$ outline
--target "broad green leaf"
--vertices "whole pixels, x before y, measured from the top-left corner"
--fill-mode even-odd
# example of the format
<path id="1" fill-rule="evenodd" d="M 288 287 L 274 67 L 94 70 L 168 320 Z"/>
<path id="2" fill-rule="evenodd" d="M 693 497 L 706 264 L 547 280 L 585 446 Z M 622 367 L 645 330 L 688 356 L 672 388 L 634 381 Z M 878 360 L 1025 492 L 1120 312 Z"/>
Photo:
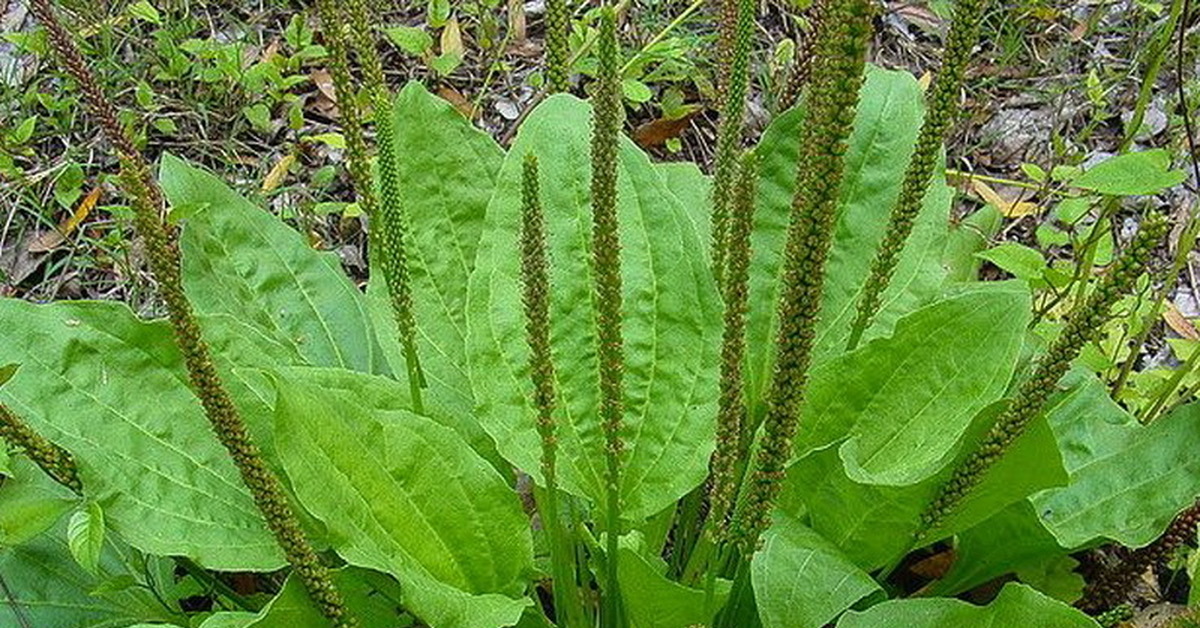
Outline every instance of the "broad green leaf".
<path id="1" fill-rule="evenodd" d="M 711 179 L 703 173 L 694 162 L 664 162 L 655 164 L 655 168 L 667 186 L 679 201 L 691 219 L 700 238 L 700 244 L 707 259 L 711 252 Z"/>
<path id="2" fill-rule="evenodd" d="M 259 328 L 276 339 L 291 346 L 314 366 L 334 366 L 382 374 L 388 370 L 375 338 L 364 296 L 345 275 L 335 254 L 313 250 L 302 235 L 265 210 L 237 194 L 216 177 L 169 154 L 163 154 L 159 175 L 164 192 L 172 206 L 205 206 L 185 221 L 181 241 L 185 288 L 195 309 L 202 314 L 226 314 Z"/>
<path id="3" fill-rule="evenodd" d="M 1155 194 L 1185 181 L 1186 173 L 1182 170 L 1171 170 L 1171 155 L 1163 148 L 1114 156 L 1092 167 L 1070 183 L 1075 187 L 1090 190 L 1103 194 L 1123 196 Z"/>
<path id="4" fill-rule="evenodd" d="M 465 352 L 467 285 L 474 266 L 485 214 L 504 153 L 491 137 L 477 129 L 445 100 L 429 93 L 419 82 L 409 82 L 397 97 L 394 113 L 396 132 L 395 149 L 401 183 L 401 202 L 407 225 L 406 242 L 414 312 L 419 334 L 417 352 L 429 387 L 423 396 L 426 412 L 454 429 L 482 455 L 493 460 L 498 458 L 490 438 L 472 417 L 474 405 Z M 383 273 L 377 263 L 372 263 L 371 279 L 367 291 L 371 315 L 392 372 L 403 384 L 402 397 L 408 398 L 407 370 Z"/>
<path id="5" fill-rule="evenodd" d="M 843 351 L 855 311 L 873 257 L 886 228 L 890 208 L 894 205 L 921 124 L 923 96 L 917 81 L 907 73 L 871 68 L 868 72 L 846 158 L 846 169 L 824 290 L 824 302 L 814 349 L 815 365 Z M 748 363 L 748 394 L 752 408 L 760 409 L 772 369 L 779 268 L 796 181 L 800 134 L 805 114 L 800 106 L 775 119 L 765 132 L 756 151 L 762 163 L 752 242 L 751 299 L 747 333 Z M 912 236 L 900 260 L 874 324 L 864 336 L 864 341 L 888 334 L 898 318 L 937 297 L 945 273 L 941 261 L 952 193 L 940 175 L 934 177 Z"/>
<path id="6" fill-rule="evenodd" d="M 640 540 L 626 536 L 620 539 L 619 556 L 619 584 L 622 600 L 631 628 L 674 628 L 697 625 L 709 625 L 716 611 L 724 605 L 728 597 L 731 583 L 726 580 L 717 580 L 711 600 L 706 591 L 687 587 L 665 577 L 666 563 L 656 556 L 652 558 L 645 557 L 645 548 L 639 547 Z"/>
<path id="7" fill-rule="evenodd" d="M 387 38 L 407 53 L 416 56 L 423 56 L 433 48 L 433 37 L 424 29 L 419 27 L 397 26 L 383 29 Z"/>
<path id="8" fill-rule="evenodd" d="M 0 300 L 0 362 L 16 361 L 24 364 L 18 374 L 0 390 L 0 400 L 28 421 L 41 434 L 72 452 L 78 462 L 86 496 L 102 506 L 111 529 L 140 550 L 153 554 L 186 556 L 209 568 L 232 570 L 274 570 L 285 562 L 226 452 L 215 437 L 197 399 L 189 388 L 185 370 L 167 323 L 138 321 L 124 303 L 66 302 L 40 306 L 17 300 Z M 262 352 L 242 338 L 225 338 L 213 343 L 214 354 L 225 360 Z"/>
<path id="9" fill-rule="evenodd" d="M 499 451 L 520 470 L 538 474 L 541 444 L 534 425 L 521 298 L 518 245 L 522 161 L 529 152 L 539 157 L 550 261 L 550 334 L 557 375 L 560 478 L 565 489 L 598 501 L 605 493 L 605 440 L 596 417 L 598 396 L 591 262 L 590 153 L 590 105 L 569 96 L 559 94 L 546 100 L 525 121 L 500 173 L 498 187 L 490 205 L 476 272 L 471 277 L 468 319 L 471 367 L 480 420 L 496 440 Z M 720 324 L 719 301 L 692 218 L 641 151 L 623 138 L 619 156 L 618 197 L 622 255 L 625 409 L 622 437 L 625 442 L 620 489 L 624 518 L 635 521 L 659 512 L 703 480 L 712 446 Z"/>
<path id="10" fill-rule="evenodd" d="M 957 224 L 952 226 L 947 236 L 945 250 L 943 254 L 943 264 L 947 269 L 947 282 L 969 282 L 977 280 L 982 261 L 975 255 L 987 247 L 990 239 L 999 229 L 1003 222 L 1003 215 L 993 205 L 985 205 Z"/>
<path id="11" fill-rule="evenodd" d="M 1098 624 L 1080 611 L 1043 595 L 1024 585 L 1010 583 L 1005 586 L 998 597 L 988 606 L 976 606 L 959 600 L 943 598 L 896 600 L 881 603 L 864 612 L 850 612 L 837 624 L 838 628 L 888 628 L 899 626 L 910 628 L 990 627 L 1087 628 L 1095 628 Z"/>
<path id="12" fill-rule="evenodd" d="M 910 485 L 929 476 L 945 465 L 967 427 L 978 412 L 1002 396 L 1014 371 L 1030 315 L 1029 292 L 1017 282 L 987 284 L 918 310 L 898 322 L 891 337 L 878 339 L 854 352 L 829 361 L 813 373 L 795 449 L 798 457 L 848 436 L 840 452 L 852 480 L 871 484 Z"/>
<path id="13" fill-rule="evenodd" d="M 68 546 L 74 559 L 89 573 L 96 573 L 105 537 L 105 529 L 103 511 L 95 501 L 89 501 L 77 510 L 70 518 L 67 528 L 67 536 Z"/>
<path id="14" fill-rule="evenodd" d="M 54 529 L 19 547 L 0 549 L 0 576 L 5 586 L 4 594 L 0 596 L 0 626 L 58 627 L 83 626 L 90 628 L 123 628 L 139 622 L 160 621 L 180 621 L 182 617 L 174 615 L 156 600 L 155 593 L 143 586 L 130 586 L 104 592 L 98 591 L 100 583 L 119 574 L 128 576 L 131 572 L 131 551 L 127 548 L 120 549 L 111 542 L 107 542 L 98 564 L 97 575 L 89 574 L 74 561 L 66 543 L 65 522 L 61 522 Z"/>
<path id="15" fill-rule="evenodd" d="M 532 570 L 532 542 L 527 521 L 516 495 L 497 472 L 451 430 L 410 412 L 365 407 L 352 394 L 309 390 L 279 375 L 279 397 L 276 407 L 276 446 L 302 505 L 328 526 L 334 549 L 351 564 L 394 574 L 404 587 L 404 605 L 434 628 L 482 628 L 515 623 L 528 602 L 510 597 L 523 594 L 527 575 Z"/>
<path id="16" fill-rule="evenodd" d="M 955 562 L 942 579 L 932 585 L 928 593 L 934 596 L 951 596 L 968 590 L 1006 574 L 1046 574 L 1065 561 L 1075 563 L 1039 521 L 1029 500 L 1022 500 L 1011 505 L 982 523 L 959 534 Z M 1072 588 L 1076 596 L 1081 591 L 1084 580 L 1077 573 L 1064 576 L 1063 581 L 1073 581 Z M 1044 577 L 1041 582 L 1026 582 L 1040 589 L 1039 584 L 1046 585 Z M 1063 599 L 1069 603 L 1075 600 Z"/>
<path id="17" fill-rule="evenodd" d="M 762 547 L 754 554 L 752 562 L 752 581 L 760 617 L 765 628 L 819 628 L 827 624 L 852 605 L 880 588 L 872 578 L 844 556 L 840 550 L 789 514 L 777 511 L 773 524 L 764 534 Z"/>
<path id="18" fill-rule="evenodd" d="M 51 480 L 40 468 L 23 456 L 15 456 L 13 462 L 11 472 L 0 480 L 0 553 L 6 548 L 20 545 L 36 537 L 55 525 L 79 500 L 71 491 Z"/>
<path id="19" fill-rule="evenodd" d="M 1070 485 L 1040 493 L 1031 499 L 1042 521 L 1063 547 L 1074 549 L 1104 538 L 1133 548 L 1148 544 L 1160 535 L 1174 516 L 1200 496 L 1200 459 L 1194 454 L 1200 446 L 1200 404 L 1189 404 L 1147 426 L 1142 426 L 1109 398 L 1103 384 L 1093 376 L 1074 376 L 1074 390 L 1049 411 L 1049 418 L 1059 443 L 1070 478 Z"/>
<path id="20" fill-rule="evenodd" d="M 1007 242 L 976 254 L 977 256 L 994 264 L 1001 269 L 1022 280 L 1029 281 L 1040 280 L 1048 265 L 1042 254 L 1037 250 L 1015 242 Z"/>
<path id="21" fill-rule="evenodd" d="M 810 527 L 843 551 L 855 564 L 868 571 L 881 567 L 908 551 L 925 507 L 932 501 L 959 461 L 978 444 L 1004 406 L 1003 402 L 990 405 L 976 416 L 956 449 L 955 460 L 929 478 L 911 486 L 889 486 L 858 483 L 848 477 L 837 451 L 831 448 L 809 455 L 792 466 L 785 487 L 785 500 L 800 500 L 808 514 Z M 931 542 L 975 526 L 1010 505 L 1041 489 L 1066 484 L 1066 479 L 1053 434 L 1043 419 L 1034 421 L 982 478 L 981 482 L 945 520 L 941 528 L 931 531 L 925 540 Z"/>

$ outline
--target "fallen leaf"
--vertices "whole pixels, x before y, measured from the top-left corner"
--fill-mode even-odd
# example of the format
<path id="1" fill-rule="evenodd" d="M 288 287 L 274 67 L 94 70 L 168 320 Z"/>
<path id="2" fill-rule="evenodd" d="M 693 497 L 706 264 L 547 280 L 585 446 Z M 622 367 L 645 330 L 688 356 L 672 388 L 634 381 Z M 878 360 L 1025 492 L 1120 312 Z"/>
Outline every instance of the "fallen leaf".
<path id="1" fill-rule="evenodd" d="M 281 44 L 280 40 L 276 38 L 264 49 L 259 57 L 259 62 L 264 63 L 269 63 L 278 55 Z"/>
<path id="2" fill-rule="evenodd" d="M 1200 333 L 1188 318 L 1183 315 L 1173 303 L 1168 302 L 1162 314 L 1162 318 L 1168 326 L 1182 337 L 1189 340 L 1200 340 Z"/>
<path id="3" fill-rule="evenodd" d="M 317 88 L 320 95 L 332 103 L 337 103 L 337 96 L 332 76 L 328 69 L 320 68 L 312 71 L 309 75 L 310 79 Z"/>
<path id="4" fill-rule="evenodd" d="M 101 196 L 103 189 L 99 186 L 95 186 L 82 200 L 70 216 L 65 219 L 53 230 L 40 234 L 29 242 L 27 249 L 30 253 L 43 253 L 53 250 L 62 244 L 90 213 L 97 203 Z"/>
<path id="5" fill-rule="evenodd" d="M 934 580 L 944 577 L 956 560 L 956 556 L 954 550 L 946 550 L 933 555 L 921 560 L 909 567 L 909 571 L 917 575 Z"/>
<path id="6" fill-rule="evenodd" d="M 526 17 L 524 0 L 509 0 L 508 11 L 509 32 L 512 40 L 516 42 L 520 42 L 526 39 Z"/>
<path id="7" fill-rule="evenodd" d="M 296 160 L 295 155 L 289 154 L 280 159 L 271 169 L 264 179 L 261 188 L 262 193 L 268 193 L 278 188 L 285 178 L 291 166 Z"/>
<path id="8" fill-rule="evenodd" d="M 1006 199 L 984 181 L 971 177 L 971 188 L 982 200 L 998 209 L 1003 216 L 1010 218 L 1019 218 L 1039 213 L 1039 208 L 1037 204 L 1027 201 Z"/>
<path id="9" fill-rule="evenodd" d="M 643 124 L 634 131 L 634 141 L 643 148 L 647 149 L 665 144 L 668 140 L 679 137 L 699 111 L 694 111 L 681 117 L 673 119 L 661 118 Z"/>
<path id="10" fill-rule="evenodd" d="M 479 113 L 473 103 L 460 92 L 451 86 L 443 85 L 438 88 L 437 95 L 448 102 L 465 117 L 470 120 L 476 119 Z"/>

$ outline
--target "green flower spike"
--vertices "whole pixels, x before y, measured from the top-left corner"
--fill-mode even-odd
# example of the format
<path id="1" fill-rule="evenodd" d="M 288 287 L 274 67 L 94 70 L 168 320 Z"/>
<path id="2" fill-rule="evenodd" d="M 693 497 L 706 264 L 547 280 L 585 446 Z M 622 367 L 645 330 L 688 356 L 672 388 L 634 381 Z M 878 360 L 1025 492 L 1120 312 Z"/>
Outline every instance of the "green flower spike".
<path id="1" fill-rule="evenodd" d="M 997 419 L 994 425 L 975 450 L 962 461 L 922 516 L 921 525 L 916 536 L 919 541 L 936 529 L 980 482 L 987 471 L 1043 410 L 1046 402 L 1083 348 L 1101 333 L 1115 303 L 1130 291 L 1144 270 L 1153 251 L 1166 233 L 1167 225 L 1163 216 L 1153 214 L 1144 220 L 1140 231 L 1128 249 L 1112 267 L 1087 300 L 1068 316 L 1066 326 L 1052 344 L 1049 350 L 1038 362 L 1031 377 L 1018 389 L 1013 402 Z"/>
<path id="2" fill-rule="evenodd" d="M 623 419 L 623 382 L 622 283 L 620 271 L 620 244 L 617 213 L 617 163 L 623 112 L 619 74 L 619 53 L 614 10 L 606 5 L 602 14 L 598 44 L 599 69 L 597 86 L 593 99 L 593 116 L 591 201 L 593 214 L 592 249 L 597 317 L 597 349 L 600 398 L 599 416 L 606 441 L 606 503 L 604 508 L 606 529 L 606 557 L 604 569 L 605 625 L 614 627 L 619 622 L 620 606 L 617 582 L 617 542 L 619 534 L 621 458 L 624 446 L 621 434 Z"/>
<path id="3" fill-rule="evenodd" d="M 728 521 L 748 447 L 748 419 L 744 396 L 745 329 L 748 306 L 749 265 L 751 254 L 751 236 L 759 164 L 753 153 L 747 153 L 740 164 L 734 194 L 729 237 L 728 272 L 724 289 L 724 324 L 716 449 L 711 460 L 710 511 L 716 526 L 716 535 L 719 540 L 727 534 Z"/>
<path id="4" fill-rule="evenodd" d="M 276 476 L 265 463 L 222 383 L 182 285 L 180 255 L 173 231 L 164 218 L 165 203 L 145 161 L 119 123 L 113 106 L 100 89 L 73 40 L 55 16 L 49 0 L 30 0 L 30 10 L 47 30 L 52 47 L 80 86 L 87 107 L 117 149 L 121 163 L 120 179 L 132 202 L 135 228 L 144 240 L 148 262 L 166 306 L 177 344 L 184 358 L 192 389 L 198 397 L 219 440 L 229 453 L 255 502 L 289 562 L 324 615 L 336 626 L 354 626 L 358 623 L 349 615 L 327 571 L 305 536 Z"/>
<path id="5" fill-rule="evenodd" d="M 722 284 L 726 269 L 728 251 L 730 202 L 736 175 L 739 147 L 743 136 L 745 104 L 748 86 L 750 52 L 754 25 L 756 4 L 754 0 L 720 0 L 719 30 L 717 57 L 718 63 L 718 95 L 722 99 L 720 121 L 718 129 L 712 195 L 712 236 L 713 272 L 718 284 Z"/>
<path id="6" fill-rule="evenodd" d="M 549 539 L 552 578 L 556 612 L 570 625 L 583 624 L 582 608 L 577 591 L 573 549 L 560 515 L 556 467 L 557 440 L 554 413 L 556 405 L 555 372 L 551 354 L 549 310 L 550 304 L 549 267 L 547 258 L 545 220 L 539 192 L 539 169 L 536 157 L 531 154 L 525 157 L 522 182 L 522 199 L 521 266 L 527 343 L 530 349 L 529 366 L 533 389 L 533 405 L 537 415 L 537 427 L 542 443 L 542 472 L 545 488 L 536 494 L 541 521 Z"/>
<path id="7" fill-rule="evenodd" d="M 333 11 L 330 16 L 343 26 L 330 31 L 335 39 L 347 35 L 351 43 L 339 45 L 354 49 L 365 79 L 365 87 L 373 110 L 377 139 L 380 186 L 377 213 L 367 216 L 373 221 L 371 237 L 374 251 L 379 256 L 405 357 L 413 410 L 422 414 L 423 406 L 421 390 L 427 386 L 420 363 L 416 342 L 417 329 L 413 309 L 410 277 L 406 244 L 406 226 L 401 199 L 398 158 L 395 151 L 395 133 L 391 99 L 373 34 L 375 33 L 366 0 L 347 0 L 343 10 L 350 20 L 346 24 L 342 12 Z"/>
<path id="8" fill-rule="evenodd" d="M 78 494 L 82 494 L 82 486 L 73 456 L 66 450 L 56 445 L 36 432 L 4 404 L 0 404 L 0 440 L 21 450 L 49 476 L 57 482 Z"/>
<path id="9" fill-rule="evenodd" d="M 809 121 L 799 139 L 802 152 L 798 170 L 798 181 L 783 258 L 775 362 L 763 425 L 763 434 L 746 500 L 737 509 L 732 534 L 744 553 L 751 553 L 769 522 L 789 460 L 804 394 L 824 284 L 825 270 L 842 180 L 848 139 L 851 134 L 864 73 L 866 52 L 872 35 L 873 2 L 869 0 L 848 0 L 832 4 L 826 14 L 809 96 Z"/>
<path id="10" fill-rule="evenodd" d="M 938 155 L 948 128 L 957 115 L 959 95 L 971 53 L 978 40 L 979 24 L 987 4 L 986 0 L 959 0 L 955 6 L 952 24 L 944 47 L 941 70 L 936 76 L 927 95 L 926 114 L 911 160 L 907 168 L 899 197 L 891 212 L 887 229 L 872 264 L 870 274 L 858 304 L 846 350 L 853 350 L 858 344 L 878 310 L 904 247 L 911 233 L 938 162 Z"/>
<path id="11" fill-rule="evenodd" d="M 571 26 L 570 21 L 571 16 L 566 0 L 546 0 L 544 20 L 545 28 L 546 58 L 548 86 L 552 92 L 564 92 L 569 90 L 569 61 L 568 38 Z"/>

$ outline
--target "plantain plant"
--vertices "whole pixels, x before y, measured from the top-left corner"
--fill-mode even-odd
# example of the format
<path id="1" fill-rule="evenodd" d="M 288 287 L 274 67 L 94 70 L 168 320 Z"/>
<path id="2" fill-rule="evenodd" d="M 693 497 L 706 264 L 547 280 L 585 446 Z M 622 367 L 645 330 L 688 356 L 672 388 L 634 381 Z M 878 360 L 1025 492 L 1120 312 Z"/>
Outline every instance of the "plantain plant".
<path id="1" fill-rule="evenodd" d="M 815 2 L 815 52 L 796 106 L 776 116 L 753 148 L 739 154 L 753 3 L 725 1 L 719 14 L 730 61 L 718 171 L 712 180 L 690 164 L 657 163 L 622 134 L 620 19 L 613 6 L 601 8 L 598 75 L 589 101 L 555 92 L 530 111 L 506 149 L 417 81 L 391 95 L 375 47 L 366 3 L 318 2 L 347 140 L 350 179 L 372 227 L 371 278 L 360 291 L 335 258 L 195 164 L 164 153 L 153 174 L 109 126 L 125 170 L 126 193 L 143 206 L 133 233 L 172 257 L 150 260 L 170 317 L 144 319 L 119 302 L 0 300 L 0 365 L 0 408 L 0 507 L 0 616 L 18 626 L 321 626 L 330 623 L 443 628 L 760 626 L 767 628 L 984 625 L 1088 626 L 1112 606 L 1129 569 L 1145 567 L 1195 534 L 1200 406 L 1188 402 L 1144 426 L 1113 400 L 1083 354 L 1145 275 L 1167 225 L 1154 209 L 1137 216 L 1138 232 L 1093 279 L 1071 289 L 1087 297 L 1056 326 L 1034 322 L 1035 281 L 977 281 L 979 260 L 1004 261 L 964 227 L 952 227 L 940 138 L 961 83 L 970 28 L 952 27 L 946 72 L 927 99 L 914 76 L 867 63 L 876 2 Z M 1073 553 L 1113 542 L 1143 550 L 1084 593 Z M 245 453 L 206 427 L 214 386 L 254 447 L 259 475 L 248 474 Z M 309 548 L 301 562 L 262 509 L 262 478 L 290 514 L 287 532 Z M 912 588 L 908 565 L 954 547 L 949 567 Z M 549 53 L 554 92 L 566 86 L 564 32 Z M 967 604 L 954 595 L 1008 580 L 986 605 Z M 567 3 L 550 2 L 549 28 L 566 29 Z M 1142 160 L 1160 181 L 1179 181 L 1165 162 Z M 954 15 L 975 18 L 984 3 L 962 0 Z M 91 101 L 107 102 L 67 60 Z M 47 5 L 37 13 L 58 40 Z"/>

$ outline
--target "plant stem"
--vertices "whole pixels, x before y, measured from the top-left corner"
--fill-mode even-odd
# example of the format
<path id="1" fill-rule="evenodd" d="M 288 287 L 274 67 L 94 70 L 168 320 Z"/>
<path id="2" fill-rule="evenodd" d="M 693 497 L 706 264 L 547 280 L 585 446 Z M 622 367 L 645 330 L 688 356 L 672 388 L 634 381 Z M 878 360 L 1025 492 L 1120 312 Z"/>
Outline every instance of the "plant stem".
<path id="1" fill-rule="evenodd" d="M 853 127 L 872 29 L 873 2 L 866 0 L 847 0 L 830 4 L 818 53 L 809 102 L 809 120 L 799 139 L 801 148 L 796 187 L 782 265 L 775 363 L 752 482 L 735 513 L 732 533 L 744 555 L 752 554 L 762 531 L 767 527 L 784 478 L 805 393 L 817 319 L 821 310 L 826 265 L 843 178 L 846 148 Z"/>
<path id="2" fill-rule="evenodd" d="M 583 617 L 581 602 L 576 586 L 574 555 L 576 549 L 568 543 L 558 507 L 558 488 L 556 478 L 556 428 L 554 413 L 556 404 L 555 371 L 551 355 L 549 310 L 550 292 L 544 216 L 539 193 L 538 161 L 531 153 L 525 159 L 522 183 L 522 221 L 521 246 L 523 301 L 526 318 L 527 343 L 530 350 L 529 364 L 533 388 L 533 404 L 537 414 L 537 425 L 542 447 L 542 473 L 546 488 L 535 492 L 543 527 L 549 539 L 554 600 L 557 614 L 566 618 L 566 626 L 582 625 Z"/>
<path id="3" fill-rule="evenodd" d="M 1147 52 L 1149 61 L 1140 87 L 1133 114 L 1125 129 L 1125 134 L 1117 150 L 1118 154 L 1126 152 L 1134 141 L 1144 121 L 1146 111 L 1154 92 L 1158 77 L 1165 59 L 1165 55 L 1176 29 L 1184 8 L 1184 0 L 1173 0 L 1167 20 L 1152 41 Z"/>
<path id="4" fill-rule="evenodd" d="M 927 94 L 925 119 L 919 132 L 914 151 L 906 170 L 898 199 L 890 214 L 888 226 L 871 266 L 870 274 L 858 303 L 856 315 L 850 329 L 846 350 L 851 351 L 856 347 L 875 317 L 918 216 L 935 170 L 946 132 L 957 115 L 960 92 L 970 55 L 978 40 L 979 26 L 987 0 L 959 0 L 955 3 L 953 20 L 943 52 L 942 66 Z"/>
<path id="5" fill-rule="evenodd" d="M 229 453 L 265 521 L 295 572 L 322 613 L 336 626 L 354 626 L 358 623 L 348 612 L 328 572 L 308 540 L 275 474 L 265 462 L 222 381 L 183 288 L 181 261 L 174 230 L 166 221 L 164 198 L 145 161 L 120 123 L 111 101 L 105 97 L 73 39 L 55 16 L 49 0 L 31 0 L 28 7 L 47 30 L 52 47 L 80 87 L 85 104 L 117 150 L 121 162 L 120 181 L 132 200 L 135 227 L 145 243 L 147 261 L 158 284 L 179 349 L 183 356 L 192 389 L 198 398 L 219 440 Z"/>

